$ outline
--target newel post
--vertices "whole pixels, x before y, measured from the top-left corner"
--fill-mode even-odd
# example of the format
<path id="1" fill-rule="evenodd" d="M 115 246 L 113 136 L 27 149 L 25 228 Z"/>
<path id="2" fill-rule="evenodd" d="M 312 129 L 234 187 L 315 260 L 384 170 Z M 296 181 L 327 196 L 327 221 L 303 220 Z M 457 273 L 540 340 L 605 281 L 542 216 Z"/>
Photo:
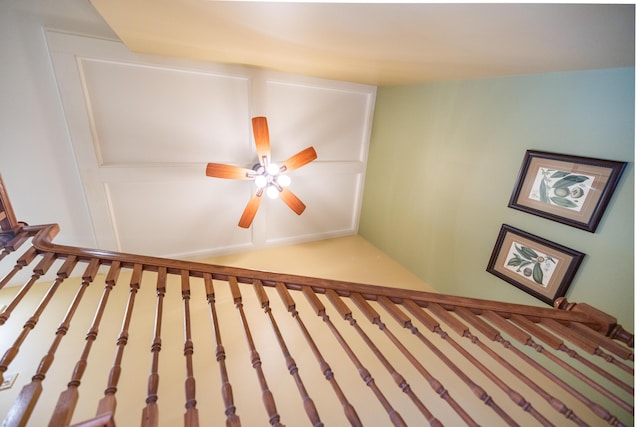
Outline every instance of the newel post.
<path id="1" fill-rule="evenodd" d="M 617 323 L 617 319 L 585 303 L 569 303 L 565 297 L 560 297 L 554 301 L 554 307 L 561 310 L 579 312 L 587 315 L 593 319 L 595 323 L 587 325 L 599 333 L 612 339 L 620 341 L 629 347 L 634 348 L 634 335 L 627 331 Z"/>
<path id="2" fill-rule="evenodd" d="M 18 233 L 25 223 L 18 221 L 13 210 L 12 205 L 1 174 L 0 175 L 0 247 L 5 247 L 0 255 L 0 260 L 4 258 L 9 253 L 15 250 L 29 237 L 25 235 L 19 236 Z"/>

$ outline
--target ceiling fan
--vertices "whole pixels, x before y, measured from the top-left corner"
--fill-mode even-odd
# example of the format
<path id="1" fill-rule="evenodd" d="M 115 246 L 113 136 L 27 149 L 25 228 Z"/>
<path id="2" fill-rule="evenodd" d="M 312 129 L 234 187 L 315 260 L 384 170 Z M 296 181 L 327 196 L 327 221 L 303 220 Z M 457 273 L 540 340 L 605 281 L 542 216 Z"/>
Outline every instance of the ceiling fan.
<path id="1" fill-rule="evenodd" d="M 238 223 L 239 227 L 248 228 L 251 224 L 256 214 L 264 194 L 271 198 L 280 198 L 299 216 L 306 208 L 305 204 L 287 188 L 291 181 L 286 174 L 309 163 L 317 158 L 317 153 L 313 147 L 309 147 L 295 154 L 281 164 L 271 163 L 270 152 L 270 141 L 267 121 L 266 117 L 253 117 L 252 124 L 255 143 L 259 161 L 250 169 L 232 165 L 213 163 L 207 163 L 206 175 L 210 177 L 241 180 L 253 180 L 257 188 L 255 193 L 248 202 Z"/>

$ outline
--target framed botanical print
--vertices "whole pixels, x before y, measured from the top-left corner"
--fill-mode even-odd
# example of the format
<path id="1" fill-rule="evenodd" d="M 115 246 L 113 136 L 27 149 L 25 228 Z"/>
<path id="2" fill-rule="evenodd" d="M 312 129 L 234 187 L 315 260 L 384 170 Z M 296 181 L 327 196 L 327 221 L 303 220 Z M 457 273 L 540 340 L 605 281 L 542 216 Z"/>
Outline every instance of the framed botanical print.
<path id="1" fill-rule="evenodd" d="M 532 214 L 591 232 L 595 232 L 625 167 L 625 162 L 614 161 L 528 150 L 526 153 L 513 191 L 508 206 Z"/>
<path id="2" fill-rule="evenodd" d="M 501 228 L 487 268 L 488 272 L 502 279 L 550 305 L 558 298 L 565 295 L 584 257 L 583 253 L 531 234 L 505 224 Z"/>

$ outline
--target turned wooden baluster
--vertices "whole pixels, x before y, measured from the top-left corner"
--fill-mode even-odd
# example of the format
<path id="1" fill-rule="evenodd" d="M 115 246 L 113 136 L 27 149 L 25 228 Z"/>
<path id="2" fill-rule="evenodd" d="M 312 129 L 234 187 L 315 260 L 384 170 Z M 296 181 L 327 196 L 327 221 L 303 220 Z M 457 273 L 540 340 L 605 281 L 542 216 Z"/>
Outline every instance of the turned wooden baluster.
<path id="1" fill-rule="evenodd" d="M 24 267 L 30 264 L 37 255 L 37 250 L 33 247 L 29 247 L 18 259 L 15 265 L 11 271 L 0 281 L 0 290 Z"/>
<path id="2" fill-rule="evenodd" d="M 372 391 L 388 414 L 394 426 L 406 426 L 406 424 L 398 412 L 393 408 L 388 400 L 383 394 L 368 370 L 364 366 L 330 319 L 326 313 L 326 309 L 313 290 L 307 286 L 303 286 L 302 291 L 305 296 L 317 315 L 321 317 L 356 368 L 361 378 Z M 327 297 L 330 294 L 335 294 L 335 291 L 327 289 Z M 336 293 L 335 297 L 339 298 Z"/>
<path id="3" fill-rule="evenodd" d="M 19 232 L 7 242 L 3 245 L 3 249 L 0 253 L 0 262 L 8 255 L 12 252 L 16 251 L 20 247 L 29 239 L 29 234 L 25 232 Z M 1 289 L 4 285 L 0 285 Z"/>
<path id="4" fill-rule="evenodd" d="M 199 423 L 198 411 L 196 407 L 196 385 L 193 367 L 193 359 L 194 347 L 192 339 L 191 328 L 190 303 L 190 280 L 189 271 L 183 269 L 181 272 L 182 297 L 184 305 L 184 334 L 185 340 L 184 349 L 184 353 L 186 364 L 186 369 L 185 390 L 186 400 L 185 405 L 186 411 L 184 415 L 184 423 L 185 427 L 197 427 Z"/>
<path id="5" fill-rule="evenodd" d="M 478 426 L 471 417 L 462 409 L 438 380 L 430 374 L 427 370 L 395 336 L 392 332 L 387 329 L 385 324 L 381 321 L 380 316 L 372 306 L 358 293 L 352 293 L 350 297 L 368 320 L 382 330 L 388 338 L 423 376 L 438 395 L 450 404 L 467 425 Z M 442 423 L 428 410 L 415 394 L 403 376 L 398 372 L 357 323 L 351 312 L 348 308 L 335 292 L 327 295 L 337 309 L 340 305 L 339 311 L 344 318 L 350 322 L 351 326 L 355 328 L 361 337 L 391 375 L 397 385 L 412 401 L 428 421 L 431 426 L 441 427 Z"/>
<path id="6" fill-rule="evenodd" d="M 378 301 L 400 325 L 406 328 L 424 344 L 428 347 L 430 351 L 446 364 L 472 391 L 474 395 L 491 408 L 509 425 L 517 425 L 513 419 L 488 395 L 484 389 L 477 384 L 435 345 L 413 325 L 410 318 L 394 303 L 386 297 L 382 296 L 377 299 Z M 440 328 L 438 322 L 426 313 L 414 302 L 410 300 L 405 300 L 404 305 L 412 314 L 432 332 L 437 334 L 481 371 L 487 373 L 488 369 L 463 348 L 457 344 L 454 340 L 449 339 L 448 334 Z"/>
<path id="7" fill-rule="evenodd" d="M 210 311 L 213 330 L 216 342 L 216 359 L 219 364 L 220 373 L 222 384 L 222 396 L 225 407 L 225 413 L 227 416 L 226 425 L 229 427 L 241 427 L 240 419 L 236 414 L 236 409 L 233 398 L 232 387 L 229 381 L 228 373 L 226 367 L 226 354 L 222 342 L 215 304 L 215 295 L 212 277 L 211 273 L 204 273 L 204 280 L 207 300 L 210 307 Z"/>
<path id="8" fill-rule="evenodd" d="M 159 372 L 159 357 L 162 342 L 161 338 L 161 334 L 163 311 L 163 305 L 166 288 L 167 271 L 166 267 L 159 267 L 157 275 L 156 305 L 154 329 L 154 336 L 151 346 L 152 359 L 151 366 L 151 370 L 148 381 L 147 392 L 146 405 L 144 409 L 143 408 L 141 427 L 157 427 L 159 422 L 159 417 L 157 401 L 158 400 Z"/>
<path id="9" fill-rule="evenodd" d="M 303 405 L 308 416 L 311 422 L 314 427 L 321 427 L 324 425 L 321 421 L 315 405 L 313 401 L 306 390 L 298 371 L 298 368 L 294 359 L 290 353 L 271 310 L 268 297 L 262 285 L 261 281 L 255 279 L 253 282 L 254 289 L 262 308 L 268 316 L 275 335 L 284 357 L 286 365 L 295 382 L 303 401 Z"/>
<path id="10" fill-rule="evenodd" d="M 614 341 L 610 338 L 602 335 L 587 326 L 580 323 L 573 322 L 568 325 L 570 329 L 576 332 L 581 336 L 589 339 L 596 343 L 600 347 L 612 353 L 623 360 L 633 361 L 634 357 L 634 351 Z M 634 369 L 624 364 L 624 369 L 633 374 Z"/>
<path id="11" fill-rule="evenodd" d="M 557 334 L 567 339 L 589 354 L 600 356 L 606 361 L 615 365 L 621 368 L 630 368 L 613 357 L 603 352 L 598 348 L 598 344 L 590 340 L 588 336 L 579 335 L 576 332 L 554 320 L 546 318 L 541 318 L 540 324 Z M 629 394 L 633 394 L 633 388 L 624 382 L 580 355 L 574 350 L 562 343 L 559 349 L 587 367 L 618 386 Z M 537 336 L 535 328 L 531 332 Z M 630 374 L 633 375 L 633 370 L 631 370 Z"/>
<path id="12" fill-rule="evenodd" d="M 51 266 L 55 260 L 55 255 L 52 253 L 47 253 L 36 266 L 33 271 L 34 272 L 29 281 L 23 285 L 10 303 L 0 315 L 0 325 L 6 322 L 15 308 L 41 276 L 45 274 Z M 2 366 L 0 361 L 0 380 L 1 378 Z"/>
<path id="13" fill-rule="evenodd" d="M 86 336 L 86 342 L 79 360 L 76 364 L 70 381 L 66 390 L 61 393 L 49 423 L 49 427 L 57 427 L 69 425 L 79 397 L 79 393 L 78 389 L 81 383 L 82 377 L 86 369 L 88 363 L 88 359 L 93 343 L 97 338 L 100 323 L 111 291 L 115 285 L 120 272 L 120 261 L 113 261 L 105 279 L 105 286 L 91 326 Z"/>
<path id="14" fill-rule="evenodd" d="M 352 427 L 361 427 L 362 424 L 355 410 L 336 381 L 332 370 L 330 366 L 323 357 L 319 349 L 315 343 L 311 335 L 299 315 L 294 301 L 283 282 L 276 282 L 276 288 L 283 302 L 287 309 L 296 320 L 310 348 L 314 354 L 326 379 L 329 381 L 343 407 L 344 412 Z"/>
<path id="15" fill-rule="evenodd" d="M 53 263 L 55 259 L 53 254 L 49 253 L 40 261 L 34 269 L 34 273 L 31 278 L 18 292 L 11 302 L 0 315 L 0 325 L 5 323 L 8 318 L 17 305 L 33 285 L 50 267 Z M 7 370 L 8 366 L 18 353 L 20 346 L 26 337 L 28 333 L 35 325 L 33 322 L 34 316 L 24 325 L 23 330 L 14 343 L 6 352 L 0 360 L 0 382 L 3 381 L 3 373 Z M 45 304 L 41 307 L 40 312 L 44 309 Z"/>
<path id="16" fill-rule="evenodd" d="M 518 392 L 510 387 L 501 379 L 491 371 L 487 369 L 486 373 L 497 386 L 507 394 L 511 400 L 523 410 L 533 416 L 537 421 L 546 426 L 552 426 L 552 423 L 548 420 L 535 408 Z M 427 308 L 461 336 L 463 336 L 467 327 L 455 318 L 445 309 L 438 304 L 430 303 Z M 453 339 L 449 342 L 453 343 Z"/>
<path id="17" fill-rule="evenodd" d="M 562 414 L 568 419 L 581 426 L 588 426 L 579 417 L 562 402 L 550 394 L 528 376 L 524 374 L 485 344 L 477 337 L 471 333 L 467 327 L 456 319 L 447 311 L 440 307 L 440 318 L 448 318 L 447 324 L 452 325 L 453 330 L 457 333 L 468 339 L 499 363 L 509 372 L 513 375 L 518 378 L 538 394 L 553 408 Z M 482 331 L 493 340 L 492 330 L 497 335 L 497 331 L 484 323 L 480 323 L 472 312 L 465 308 L 457 307 L 455 311 L 462 319 L 472 326 Z M 494 376 L 493 371 L 485 372 L 487 368 L 483 365 L 481 369 L 488 376 Z M 513 396 L 516 400 L 517 405 L 520 401 L 517 394 Z M 522 352 L 520 355 L 526 357 Z"/>
<path id="18" fill-rule="evenodd" d="M 42 382 L 49 367 L 53 359 L 53 354 L 57 347 L 57 343 L 47 354 L 42 360 L 38 369 L 31 382 L 24 386 L 6 417 L 3 426 L 25 426 L 42 391 Z M 17 354 L 20 346 L 29 333 L 37 324 L 41 315 L 61 283 L 70 275 L 77 262 L 76 256 L 70 256 L 66 260 L 57 273 L 57 278 L 41 301 L 35 312 L 25 324 L 22 332 L 12 347 L 14 352 L 13 358 Z"/>
<path id="19" fill-rule="evenodd" d="M 564 368 L 582 381 L 602 394 L 628 412 L 633 414 L 633 406 L 626 402 L 618 396 L 588 375 L 561 359 L 552 352 L 546 351 L 542 351 L 546 356 Z M 562 340 L 544 330 L 528 319 L 520 315 L 512 315 L 509 320 L 529 333 L 534 335 L 549 347 L 557 350 L 568 351 Z M 536 343 L 529 334 L 528 345 L 537 349 L 545 349 L 542 345 Z M 583 361 L 585 360 L 573 351 L 569 351 L 570 355 L 574 359 Z M 609 380 L 612 380 L 611 376 L 607 373 L 598 368 L 600 374 L 604 373 Z M 633 394 L 633 390 L 629 387 L 625 385 L 624 390 Z M 591 368 L 595 370 L 596 366 L 589 362 Z M 622 386 L 617 380 L 616 385 Z"/>
<path id="20" fill-rule="evenodd" d="M 377 299 L 382 305 L 400 325 L 410 330 L 412 334 L 418 337 L 429 349 L 433 353 L 449 367 L 472 391 L 474 395 L 491 408 L 509 425 L 515 425 L 515 421 L 487 394 L 485 390 L 474 382 L 449 358 L 423 334 L 412 323 L 410 318 L 394 303 L 386 297 L 382 296 Z M 488 369 L 463 348 L 459 346 L 455 340 L 451 340 L 446 332 L 441 329 L 437 321 L 426 313 L 414 302 L 410 300 L 404 300 L 405 307 L 422 323 L 432 332 L 437 334 L 481 371 L 487 373 Z"/>
<path id="21" fill-rule="evenodd" d="M 595 340 L 589 335 L 580 332 L 552 319 L 542 318 L 540 320 L 540 324 L 571 342 L 588 353 L 599 357 L 632 375 L 634 375 L 634 369 L 616 358 L 615 356 L 602 351 L 599 347 L 599 341 Z M 563 351 L 570 352 L 569 348 L 564 348 Z M 628 390 L 629 394 L 633 392 L 632 390 Z"/>
<path id="22" fill-rule="evenodd" d="M 135 264 L 133 270 L 131 277 L 129 298 L 127 303 L 120 333 L 116 342 L 117 347 L 113 365 L 110 371 L 107 387 L 104 392 L 105 396 L 99 401 L 95 416 L 100 417 L 109 414 L 113 415 L 115 413 L 117 401 L 115 396 L 122 369 L 121 364 L 125 347 L 128 341 L 129 333 L 129 327 L 137 293 L 140 286 L 142 275 L 142 264 Z"/>
<path id="23" fill-rule="evenodd" d="M 273 395 L 269 388 L 262 369 L 262 363 L 259 354 L 256 349 L 243 308 L 242 297 L 237 280 L 234 276 L 229 276 L 228 283 L 229 283 L 234 303 L 239 313 L 244 330 L 250 352 L 250 357 L 251 363 L 256 372 L 262 392 L 262 400 L 269 417 L 269 421 L 271 425 L 279 427 L 285 427 L 280 422 L 280 416 L 278 413 Z"/>
<path id="24" fill-rule="evenodd" d="M 481 315 L 483 319 L 461 308 L 457 308 L 456 311 L 485 335 L 489 338 L 501 344 L 537 370 L 540 373 L 552 381 L 587 407 L 595 414 L 604 420 L 610 425 L 618 427 L 625 427 L 616 417 L 601 406 L 591 400 L 575 389 L 559 377 L 528 356 L 501 335 L 500 330 L 511 336 L 518 342 L 524 345 L 530 345 L 530 336 L 495 312 L 487 310 L 483 311 Z M 496 329 L 487 324 L 484 319 L 498 328 Z M 535 350 L 546 353 L 541 346 Z M 575 415 L 568 411 L 570 420 Z"/>

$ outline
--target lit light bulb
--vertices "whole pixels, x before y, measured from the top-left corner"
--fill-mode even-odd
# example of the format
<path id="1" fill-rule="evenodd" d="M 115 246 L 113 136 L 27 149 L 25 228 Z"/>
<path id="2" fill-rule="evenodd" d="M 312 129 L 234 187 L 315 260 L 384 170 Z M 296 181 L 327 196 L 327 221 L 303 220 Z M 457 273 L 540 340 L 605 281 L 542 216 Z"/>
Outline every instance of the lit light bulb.
<path id="1" fill-rule="evenodd" d="M 268 174 L 272 175 L 273 176 L 277 175 L 279 173 L 280 167 L 275 163 L 270 163 L 266 168 Z"/>
<path id="2" fill-rule="evenodd" d="M 264 188 L 267 184 L 267 179 L 265 176 L 261 175 L 257 175 L 255 178 L 255 185 L 259 188 Z"/>
<path id="3" fill-rule="evenodd" d="M 284 187 L 288 187 L 291 183 L 291 178 L 287 175 L 279 175 L 277 179 L 277 183 L 281 186 Z"/>
<path id="4" fill-rule="evenodd" d="M 274 186 L 269 186 L 266 191 L 268 197 L 272 199 L 275 199 L 279 197 L 279 193 L 278 189 Z"/>

